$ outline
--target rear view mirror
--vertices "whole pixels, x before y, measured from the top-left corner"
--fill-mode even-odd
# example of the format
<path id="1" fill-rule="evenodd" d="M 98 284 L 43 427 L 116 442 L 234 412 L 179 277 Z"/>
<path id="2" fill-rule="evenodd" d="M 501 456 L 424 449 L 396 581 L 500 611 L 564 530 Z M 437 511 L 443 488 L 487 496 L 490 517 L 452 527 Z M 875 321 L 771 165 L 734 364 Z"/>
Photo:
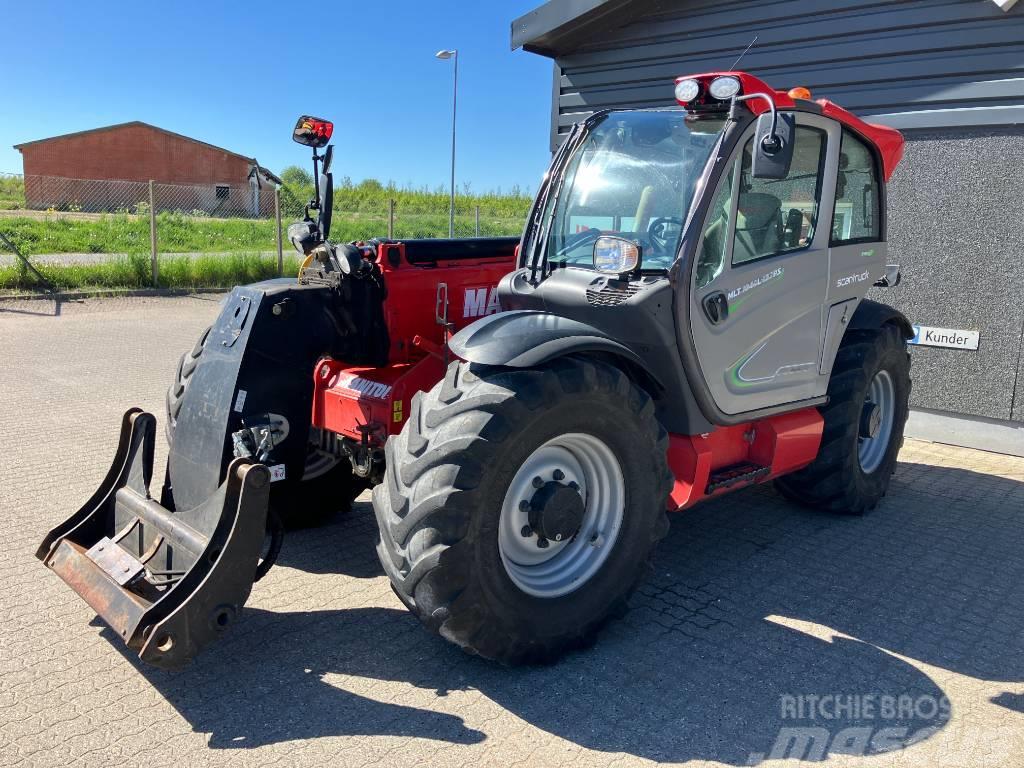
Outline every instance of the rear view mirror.
<path id="1" fill-rule="evenodd" d="M 293 132 L 293 140 L 306 146 L 317 148 L 327 145 L 330 140 L 333 130 L 333 122 L 310 116 L 301 116 L 297 122 Z"/>
<path id="2" fill-rule="evenodd" d="M 758 118 L 755 135 L 752 162 L 752 174 L 755 179 L 781 180 L 787 177 L 792 163 L 794 147 L 795 119 L 792 114 L 780 113 L 774 121 L 773 114 L 766 112 Z"/>

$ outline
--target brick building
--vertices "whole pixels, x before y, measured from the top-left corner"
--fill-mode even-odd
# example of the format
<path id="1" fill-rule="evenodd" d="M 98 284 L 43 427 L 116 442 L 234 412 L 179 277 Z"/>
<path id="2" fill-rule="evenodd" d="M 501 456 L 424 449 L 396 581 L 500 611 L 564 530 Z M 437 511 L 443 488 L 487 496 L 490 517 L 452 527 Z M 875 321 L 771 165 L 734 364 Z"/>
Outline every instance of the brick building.
<path id="1" fill-rule="evenodd" d="M 34 209 L 56 208 L 97 212 L 122 209 L 127 201 L 137 202 L 148 200 L 148 181 L 159 182 L 163 192 L 156 201 L 157 209 L 205 212 L 210 215 L 268 215 L 273 209 L 273 190 L 281 181 L 252 158 L 141 122 L 136 121 L 26 142 L 14 146 L 22 153 L 25 178 L 26 207 Z"/>

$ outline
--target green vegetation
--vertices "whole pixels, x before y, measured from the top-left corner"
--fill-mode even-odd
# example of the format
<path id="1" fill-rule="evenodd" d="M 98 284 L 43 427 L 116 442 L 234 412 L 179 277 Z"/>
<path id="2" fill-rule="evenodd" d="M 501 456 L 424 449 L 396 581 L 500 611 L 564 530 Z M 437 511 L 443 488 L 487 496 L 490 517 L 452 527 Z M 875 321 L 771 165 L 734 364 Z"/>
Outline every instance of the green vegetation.
<path id="1" fill-rule="evenodd" d="M 13 210 L 23 208 L 25 203 L 24 188 L 24 182 L 22 176 L 14 176 L 0 175 L 0 210 Z"/>
<path id="2" fill-rule="evenodd" d="M 185 257 L 168 257 L 159 259 L 159 288 L 189 289 L 206 288 L 230 288 L 237 285 L 278 277 L 276 257 L 249 253 L 233 253 L 222 255 L 205 255 L 193 258 Z M 95 264 L 36 265 L 44 277 L 62 290 L 76 289 L 153 288 L 149 256 L 130 255 Z M 0 291 L 38 290 L 42 288 L 31 273 L 26 273 L 20 265 L 0 267 Z M 283 275 L 296 275 L 299 265 L 298 254 L 285 254 Z"/>
<path id="3" fill-rule="evenodd" d="M 149 259 L 150 237 L 148 216 L 125 213 L 93 214 L 20 213 L 0 217 L 0 231 L 27 257 L 64 253 L 111 254 L 111 259 L 95 264 L 49 264 L 32 260 L 43 274 L 60 288 L 151 288 Z M 221 219 L 167 211 L 157 214 L 158 251 L 163 254 L 202 254 L 198 257 L 164 256 L 160 263 L 160 288 L 226 287 L 276 276 L 276 224 L 268 219 Z M 354 185 L 346 176 L 336 183 L 331 240 L 342 242 L 387 236 L 389 201 L 395 200 L 394 237 L 399 238 L 447 237 L 449 194 L 444 188 L 402 189 L 370 179 Z M 472 237 L 476 231 L 476 211 L 478 207 L 481 236 L 519 235 L 532 200 L 519 189 L 475 195 L 467 184 L 457 196 L 455 230 L 456 237 Z M 285 226 L 302 215 L 303 205 L 313 194 L 310 174 L 296 166 L 283 170 L 282 215 Z M 0 176 L 0 210 L 18 210 L 25 204 L 22 178 Z M 17 266 L 0 266 L 0 290 L 34 289 L 33 276 Z M 295 273 L 299 261 L 285 239 L 286 275 Z"/>

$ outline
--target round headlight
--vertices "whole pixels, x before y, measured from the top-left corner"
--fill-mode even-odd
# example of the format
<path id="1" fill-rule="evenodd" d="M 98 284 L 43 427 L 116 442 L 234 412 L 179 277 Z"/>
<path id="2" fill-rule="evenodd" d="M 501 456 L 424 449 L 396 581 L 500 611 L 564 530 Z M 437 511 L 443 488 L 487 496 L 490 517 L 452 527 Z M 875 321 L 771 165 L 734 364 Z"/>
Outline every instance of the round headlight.
<path id="1" fill-rule="evenodd" d="M 728 100 L 740 92 L 741 84 L 737 78 L 730 76 L 723 76 L 717 78 L 712 81 L 709 87 L 709 92 L 712 97 L 717 100 Z"/>
<path id="2" fill-rule="evenodd" d="M 697 80 L 691 79 L 678 81 L 675 86 L 675 97 L 677 101 L 683 104 L 687 103 L 697 98 L 700 93 L 700 84 Z"/>

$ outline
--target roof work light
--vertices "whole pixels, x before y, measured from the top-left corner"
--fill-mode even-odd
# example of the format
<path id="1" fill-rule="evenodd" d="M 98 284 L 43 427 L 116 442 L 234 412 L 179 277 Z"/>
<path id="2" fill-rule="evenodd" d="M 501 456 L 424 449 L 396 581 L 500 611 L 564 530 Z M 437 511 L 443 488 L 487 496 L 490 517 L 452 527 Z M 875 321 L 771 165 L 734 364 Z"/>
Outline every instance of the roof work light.
<path id="1" fill-rule="evenodd" d="M 675 97 L 678 102 L 683 105 L 695 99 L 700 95 L 701 87 L 699 81 L 695 79 L 681 79 L 676 82 L 675 87 Z"/>
<path id="2" fill-rule="evenodd" d="M 709 86 L 709 93 L 714 99 L 724 101 L 730 99 L 739 93 L 741 88 L 741 84 L 738 78 L 730 76 L 722 76 L 714 79 Z"/>

